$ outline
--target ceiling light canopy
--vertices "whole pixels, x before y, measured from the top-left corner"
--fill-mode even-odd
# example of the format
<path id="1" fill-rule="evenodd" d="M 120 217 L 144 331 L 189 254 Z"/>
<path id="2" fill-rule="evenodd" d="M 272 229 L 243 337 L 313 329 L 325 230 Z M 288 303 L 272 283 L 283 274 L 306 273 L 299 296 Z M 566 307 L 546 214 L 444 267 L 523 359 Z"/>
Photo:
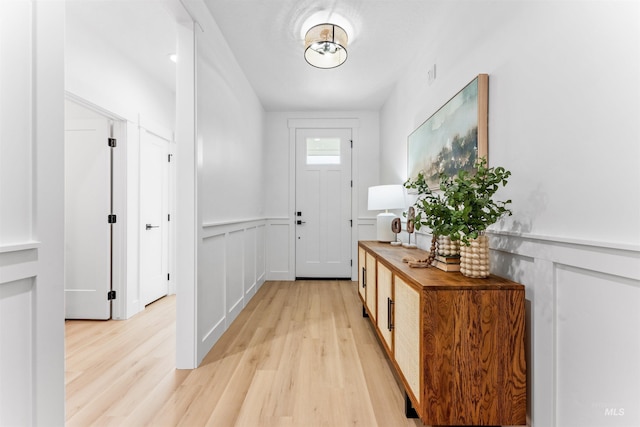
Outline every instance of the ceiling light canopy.
<path id="1" fill-rule="evenodd" d="M 344 63 L 347 58 L 347 51 L 346 49 L 348 38 L 346 31 L 341 27 L 337 25 L 328 23 L 324 23 L 312 27 L 307 32 L 305 38 L 305 60 L 312 66 L 325 69 L 334 68 Z"/>

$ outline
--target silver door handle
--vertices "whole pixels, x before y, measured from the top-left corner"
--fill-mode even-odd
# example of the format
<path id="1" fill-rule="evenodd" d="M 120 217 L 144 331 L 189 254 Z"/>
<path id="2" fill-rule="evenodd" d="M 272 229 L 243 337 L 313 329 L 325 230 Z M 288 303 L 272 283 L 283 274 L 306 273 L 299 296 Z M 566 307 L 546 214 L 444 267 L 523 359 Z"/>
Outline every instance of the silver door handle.
<path id="1" fill-rule="evenodd" d="M 157 225 L 146 224 L 145 230 L 149 230 L 153 228 L 159 228 L 159 226 Z"/>

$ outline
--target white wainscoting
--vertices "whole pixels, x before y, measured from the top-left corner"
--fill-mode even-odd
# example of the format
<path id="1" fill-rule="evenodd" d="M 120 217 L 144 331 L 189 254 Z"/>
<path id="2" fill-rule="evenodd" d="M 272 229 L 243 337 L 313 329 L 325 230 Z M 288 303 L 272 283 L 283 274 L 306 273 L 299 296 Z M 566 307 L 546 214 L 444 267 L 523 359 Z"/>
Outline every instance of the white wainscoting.
<path id="1" fill-rule="evenodd" d="M 292 218 L 282 217 L 280 218 L 270 218 L 267 220 L 266 247 L 267 280 L 281 280 L 288 281 L 295 280 L 295 247 L 290 247 L 291 241 L 291 234 L 295 232 Z M 376 236 L 376 218 L 364 217 L 359 217 L 354 223 L 355 236 L 352 237 L 353 246 L 352 255 L 353 262 L 352 271 L 352 280 L 357 280 L 357 242 L 360 240 L 374 240 Z"/>
<path id="2" fill-rule="evenodd" d="M 33 402 L 33 388 L 34 374 L 32 358 L 35 322 L 34 293 L 34 286 L 37 274 L 38 244 L 27 243 L 0 247 L 0 425 L 32 425 L 33 407 L 24 403 Z"/>
<path id="3" fill-rule="evenodd" d="M 377 234 L 377 221 L 376 217 L 359 217 L 356 222 L 356 243 L 354 246 L 354 251 L 352 257 L 353 261 L 352 278 L 353 282 L 358 280 L 358 253 L 357 242 L 361 240 L 366 241 L 376 240 Z"/>
<path id="4" fill-rule="evenodd" d="M 284 217 L 278 218 L 270 218 L 267 220 L 266 247 L 266 262 L 268 267 L 267 280 L 282 280 L 287 281 L 295 279 L 295 271 L 294 264 L 295 248 L 290 248 L 291 236 L 294 231 L 293 226 L 293 222 L 290 218 Z"/>
<path id="5" fill-rule="evenodd" d="M 377 219 L 374 217 L 359 217 L 357 220 L 357 240 L 375 240 L 377 231 Z"/>
<path id="6" fill-rule="evenodd" d="M 564 241 L 538 236 L 524 236 L 490 233 L 491 259 L 492 273 L 522 283 L 526 288 L 528 327 L 529 416 L 533 426 L 577 427 L 638 426 L 640 422 L 640 249 L 597 242 Z"/>
<path id="7" fill-rule="evenodd" d="M 265 246 L 266 220 L 257 219 L 234 222 L 204 224 L 202 228 L 202 239 L 198 255 L 198 315 L 198 338 L 202 343 L 198 360 L 202 359 L 242 310 L 264 282 L 266 277 Z"/>

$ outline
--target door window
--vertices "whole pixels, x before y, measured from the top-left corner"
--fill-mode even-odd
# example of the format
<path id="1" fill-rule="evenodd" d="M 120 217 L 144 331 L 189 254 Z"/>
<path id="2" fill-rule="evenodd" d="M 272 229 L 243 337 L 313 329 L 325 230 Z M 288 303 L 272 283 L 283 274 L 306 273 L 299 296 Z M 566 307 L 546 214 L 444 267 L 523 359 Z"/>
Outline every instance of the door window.
<path id="1" fill-rule="evenodd" d="M 306 139 L 306 161 L 307 165 L 331 165 L 340 164 L 341 160 L 340 151 L 340 138 L 319 138 L 315 137 Z"/>

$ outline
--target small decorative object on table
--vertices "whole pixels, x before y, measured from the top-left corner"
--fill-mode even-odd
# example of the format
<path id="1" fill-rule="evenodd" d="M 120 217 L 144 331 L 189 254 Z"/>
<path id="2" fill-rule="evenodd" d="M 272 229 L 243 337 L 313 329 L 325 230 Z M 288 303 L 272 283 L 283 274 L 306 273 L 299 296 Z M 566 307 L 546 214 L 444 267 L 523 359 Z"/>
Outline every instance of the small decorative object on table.
<path id="1" fill-rule="evenodd" d="M 454 241 L 448 236 L 439 235 L 437 238 L 437 254 L 433 265 L 441 270 L 450 272 L 451 271 L 460 271 L 460 246 L 459 241 Z"/>
<path id="2" fill-rule="evenodd" d="M 460 255 L 460 242 L 456 240 L 452 240 L 449 236 L 439 235 L 437 238 L 437 252 L 439 256 L 450 257 L 456 257 Z"/>
<path id="3" fill-rule="evenodd" d="M 408 237 L 408 243 L 404 243 L 402 246 L 406 248 L 417 248 L 417 245 L 415 243 L 411 244 L 411 236 L 414 232 L 415 228 L 415 210 L 413 206 L 408 208 L 407 219 L 407 227 Z"/>
<path id="4" fill-rule="evenodd" d="M 403 263 L 408 263 L 409 267 L 416 268 L 428 268 L 430 267 L 433 260 L 429 258 L 420 259 L 408 256 L 406 256 L 402 258 Z"/>
<path id="5" fill-rule="evenodd" d="M 392 221 L 391 225 L 391 229 L 395 235 L 395 241 L 389 243 L 393 246 L 401 246 L 402 242 L 398 241 L 398 235 L 401 231 L 401 222 L 400 218 L 396 218 Z"/>
<path id="6" fill-rule="evenodd" d="M 489 249 L 488 238 L 485 234 L 481 234 L 475 239 L 471 240 L 469 246 L 464 245 L 460 247 L 461 253 L 461 259 L 459 267 L 460 272 L 464 275 L 471 278 L 484 278 L 488 277 L 490 273 L 489 268 Z"/>

